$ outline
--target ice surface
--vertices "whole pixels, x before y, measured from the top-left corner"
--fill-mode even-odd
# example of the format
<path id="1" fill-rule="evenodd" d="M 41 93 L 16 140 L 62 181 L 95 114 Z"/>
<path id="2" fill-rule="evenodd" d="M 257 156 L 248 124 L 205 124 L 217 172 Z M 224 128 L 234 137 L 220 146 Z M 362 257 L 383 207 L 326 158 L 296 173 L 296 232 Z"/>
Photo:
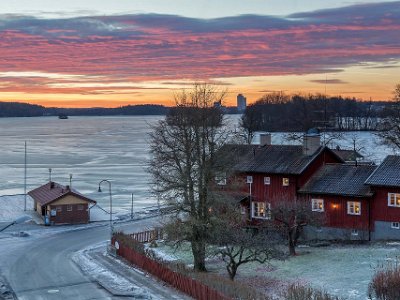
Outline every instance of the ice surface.
<path id="1" fill-rule="evenodd" d="M 48 168 L 52 168 L 52 179 L 62 184 L 69 184 L 69 174 L 73 174 L 72 186 L 81 192 L 97 201 L 103 209 L 109 210 L 109 196 L 107 184 L 102 185 L 103 193 L 97 193 L 99 180 L 108 179 L 112 182 L 112 192 L 113 210 L 122 213 L 129 213 L 131 205 L 131 196 L 133 192 L 134 211 L 140 210 L 144 207 L 157 204 L 157 200 L 150 194 L 150 175 L 145 171 L 149 157 L 148 134 L 151 130 L 150 125 L 163 118 L 163 116 L 118 116 L 116 117 L 71 117 L 66 120 L 60 120 L 56 117 L 20 118 L 0 118 L 0 195 L 22 194 L 24 189 L 24 141 L 27 141 L 28 178 L 27 183 L 28 191 L 45 183 L 49 180 Z M 381 161 L 386 155 L 394 153 L 392 149 L 379 145 L 376 136 L 368 132 L 354 133 L 344 133 L 342 140 L 335 140 L 330 144 L 334 147 L 338 144 L 343 148 L 352 148 L 352 137 L 356 134 L 358 141 L 358 146 L 363 148 L 361 152 L 377 162 Z M 278 144 L 287 143 L 282 133 L 273 133 L 272 143 Z M 232 127 L 237 127 L 239 115 L 229 116 L 229 121 Z"/>

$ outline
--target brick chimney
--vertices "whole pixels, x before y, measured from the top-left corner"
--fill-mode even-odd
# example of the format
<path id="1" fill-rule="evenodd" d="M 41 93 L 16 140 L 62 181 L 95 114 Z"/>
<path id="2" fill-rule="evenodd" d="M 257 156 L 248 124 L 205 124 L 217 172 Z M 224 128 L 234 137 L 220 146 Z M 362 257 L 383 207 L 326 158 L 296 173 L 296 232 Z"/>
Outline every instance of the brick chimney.
<path id="1" fill-rule="evenodd" d="M 309 156 L 313 155 L 319 148 L 321 145 L 321 137 L 317 130 L 310 130 L 304 135 L 303 140 L 303 154 Z"/>
<path id="2" fill-rule="evenodd" d="M 271 134 L 269 133 L 260 133 L 259 135 L 259 139 L 260 143 L 259 141 L 260 146 L 269 145 L 271 145 Z"/>

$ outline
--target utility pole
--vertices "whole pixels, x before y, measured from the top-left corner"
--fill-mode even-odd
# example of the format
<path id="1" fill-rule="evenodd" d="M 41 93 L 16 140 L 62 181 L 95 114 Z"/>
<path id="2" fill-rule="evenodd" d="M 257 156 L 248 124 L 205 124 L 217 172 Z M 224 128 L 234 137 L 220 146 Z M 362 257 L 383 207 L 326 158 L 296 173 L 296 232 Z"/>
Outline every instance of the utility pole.
<path id="1" fill-rule="evenodd" d="M 51 182 L 51 178 L 52 168 L 50 168 L 48 169 L 49 173 L 49 182 Z"/>
<path id="2" fill-rule="evenodd" d="M 133 198 L 134 194 L 132 192 L 131 197 L 131 221 L 133 218 Z"/>
<path id="3" fill-rule="evenodd" d="M 25 140 L 24 147 L 24 211 L 26 211 L 27 207 L 27 192 L 26 194 L 27 186 L 27 143 Z"/>
<path id="4" fill-rule="evenodd" d="M 73 174 L 69 174 L 69 184 L 71 190 L 72 188 L 72 178 Z"/>

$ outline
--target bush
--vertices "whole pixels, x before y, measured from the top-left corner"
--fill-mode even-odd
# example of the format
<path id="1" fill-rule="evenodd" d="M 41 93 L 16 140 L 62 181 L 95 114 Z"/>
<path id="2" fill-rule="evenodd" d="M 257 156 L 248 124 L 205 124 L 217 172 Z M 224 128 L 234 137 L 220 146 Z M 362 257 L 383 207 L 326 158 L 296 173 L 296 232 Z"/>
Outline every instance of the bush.
<path id="1" fill-rule="evenodd" d="M 341 300 L 338 297 L 329 295 L 327 292 L 314 289 L 312 287 L 308 286 L 304 286 L 297 283 L 289 285 L 289 286 L 286 292 L 284 292 L 284 299 L 287 300 Z"/>
<path id="2" fill-rule="evenodd" d="M 389 265 L 376 271 L 369 285 L 369 291 L 368 289 L 370 299 L 389 300 L 396 300 L 400 299 L 400 266 L 396 265 Z"/>

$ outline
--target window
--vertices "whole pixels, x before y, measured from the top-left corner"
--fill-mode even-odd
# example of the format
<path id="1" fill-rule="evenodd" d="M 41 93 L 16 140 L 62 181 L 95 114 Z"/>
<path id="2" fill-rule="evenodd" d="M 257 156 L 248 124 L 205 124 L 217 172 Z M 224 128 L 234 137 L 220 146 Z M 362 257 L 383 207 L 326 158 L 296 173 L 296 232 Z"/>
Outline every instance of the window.
<path id="1" fill-rule="evenodd" d="M 348 202 L 347 203 L 347 213 L 351 215 L 361 215 L 361 202 L 358 202 L 350 201 Z"/>
<path id="2" fill-rule="evenodd" d="M 264 185 L 270 185 L 270 177 L 264 177 Z"/>
<path id="3" fill-rule="evenodd" d="M 216 173 L 215 179 L 215 183 L 218 185 L 226 185 L 227 183 L 226 174 L 224 173 L 218 173 L 217 175 Z"/>
<path id="4" fill-rule="evenodd" d="M 253 177 L 251 176 L 247 176 L 246 181 L 248 184 L 252 184 L 253 182 Z"/>
<path id="5" fill-rule="evenodd" d="M 400 229 L 400 223 L 398 222 L 392 222 L 391 227 L 391 228 L 396 229 Z"/>
<path id="6" fill-rule="evenodd" d="M 325 211 L 324 210 L 324 200 L 322 199 L 312 199 L 312 211 L 321 212 Z"/>
<path id="7" fill-rule="evenodd" d="M 356 229 L 352 229 L 351 234 L 353 236 L 358 236 L 359 234 L 358 230 Z"/>
<path id="8" fill-rule="evenodd" d="M 242 205 L 240 209 L 242 215 L 244 215 L 248 212 L 247 211 L 246 207 Z"/>
<path id="9" fill-rule="evenodd" d="M 83 210 L 84 208 L 84 206 L 82 205 L 78 205 L 77 208 L 77 210 Z"/>
<path id="10" fill-rule="evenodd" d="M 62 212 L 62 206 L 57 206 L 56 209 L 57 212 Z"/>
<path id="11" fill-rule="evenodd" d="M 270 203 L 260 202 L 252 202 L 252 216 L 253 218 L 262 219 L 270 219 L 271 217 L 270 207 Z"/>
<path id="12" fill-rule="evenodd" d="M 400 207 L 400 194 L 392 193 L 388 193 L 388 206 L 396 207 Z"/>
<path id="13" fill-rule="evenodd" d="M 67 211 L 72 211 L 72 205 L 67 205 Z"/>
<path id="14" fill-rule="evenodd" d="M 283 186 L 289 186 L 289 178 L 283 178 L 282 183 Z"/>

